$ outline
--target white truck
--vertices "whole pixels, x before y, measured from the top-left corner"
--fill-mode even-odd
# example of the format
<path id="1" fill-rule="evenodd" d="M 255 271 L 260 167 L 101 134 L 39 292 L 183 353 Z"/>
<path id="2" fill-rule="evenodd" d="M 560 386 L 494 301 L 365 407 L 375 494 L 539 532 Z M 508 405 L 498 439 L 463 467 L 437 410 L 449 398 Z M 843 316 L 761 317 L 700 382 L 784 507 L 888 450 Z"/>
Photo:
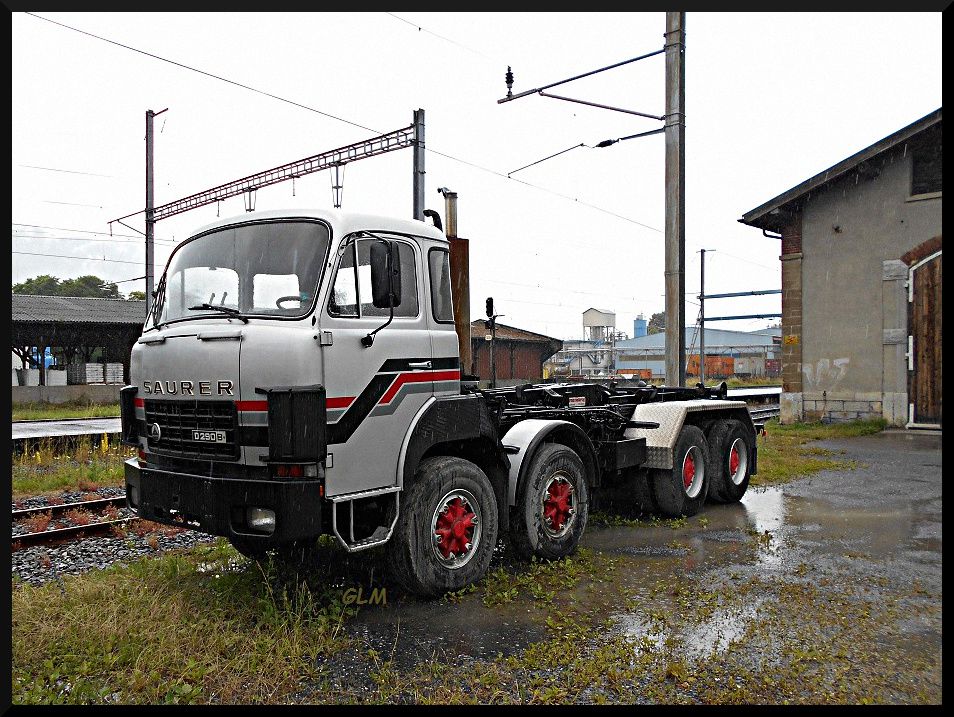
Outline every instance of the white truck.
<path id="1" fill-rule="evenodd" d="M 586 525 L 591 499 L 615 492 L 667 516 L 692 515 L 708 500 L 737 501 L 743 496 L 757 463 L 757 430 L 743 402 L 726 399 L 726 387 L 606 386 L 598 384 L 541 384 L 482 390 L 461 375 L 457 331 L 469 342 L 469 326 L 455 327 L 448 241 L 440 229 L 420 221 L 320 210 L 262 211 L 210 224 L 177 246 L 164 269 L 148 319 L 131 355 L 131 384 L 121 389 L 122 439 L 139 450 L 125 465 L 126 502 L 141 518 L 224 536 L 245 556 L 303 557 L 321 534 L 332 534 L 348 552 L 385 545 L 394 579 L 414 594 L 436 595 L 480 580 L 501 537 L 523 556 L 554 560 L 575 551 Z"/>

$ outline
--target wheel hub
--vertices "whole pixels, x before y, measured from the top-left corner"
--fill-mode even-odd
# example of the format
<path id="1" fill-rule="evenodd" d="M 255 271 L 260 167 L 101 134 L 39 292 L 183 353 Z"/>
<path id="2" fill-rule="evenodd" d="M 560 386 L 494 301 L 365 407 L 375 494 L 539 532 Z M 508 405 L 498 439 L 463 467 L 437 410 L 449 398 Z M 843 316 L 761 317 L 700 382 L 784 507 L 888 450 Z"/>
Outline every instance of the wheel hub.
<path id="1" fill-rule="evenodd" d="M 702 489 L 705 478 L 705 466 L 704 457 L 697 447 L 693 446 L 686 451 L 683 461 L 682 470 L 683 488 L 687 497 L 694 499 L 699 495 Z"/>
<path id="2" fill-rule="evenodd" d="M 683 474 L 684 488 L 688 491 L 693 481 L 695 474 L 695 463 L 691 453 L 688 453 L 685 459 L 683 467 Z"/>
<path id="3" fill-rule="evenodd" d="M 732 443 L 729 454 L 729 476 L 732 482 L 736 485 L 740 485 L 744 481 L 748 466 L 748 448 L 741 438 L 736 438 Z"/>
<path id="4" fill-rule="evenodd" d="M 547 533 L 552 537 L 559 537 L 567 533 L 574 519 L 576 498 L 572 483 L 562 475 L 557 475 L 550 480 L 543 493 L 542 509 L 544 526 Z"/>
<path id="5" fill-rule="evenodd" d="M 456 490 L 450 492 L 440 501 L 431 521 L 431 532 L 435 554 L 440 562 L 448 567 L 455 568 L 460 567 L 470 560 L 479 541 L 480 531 L 479 508 L 474 498 L 468 491 Z"/>

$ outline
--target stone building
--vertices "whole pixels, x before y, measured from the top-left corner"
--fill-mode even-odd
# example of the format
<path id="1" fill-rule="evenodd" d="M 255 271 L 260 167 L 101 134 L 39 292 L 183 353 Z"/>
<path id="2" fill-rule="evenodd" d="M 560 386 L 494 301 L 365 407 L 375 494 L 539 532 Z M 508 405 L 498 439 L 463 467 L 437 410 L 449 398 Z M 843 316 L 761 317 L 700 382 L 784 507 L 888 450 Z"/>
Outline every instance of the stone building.
<path id="1" fill-rule="evenodd" d="M 781 240 L 782 284 L 782 422 L 883 417 L 893 426 L 936 427 L 941 426 L 941 344 L 942 112 L 940 108 L 744 214 L 740 222 L 758 228 L 769 241 Z"/>

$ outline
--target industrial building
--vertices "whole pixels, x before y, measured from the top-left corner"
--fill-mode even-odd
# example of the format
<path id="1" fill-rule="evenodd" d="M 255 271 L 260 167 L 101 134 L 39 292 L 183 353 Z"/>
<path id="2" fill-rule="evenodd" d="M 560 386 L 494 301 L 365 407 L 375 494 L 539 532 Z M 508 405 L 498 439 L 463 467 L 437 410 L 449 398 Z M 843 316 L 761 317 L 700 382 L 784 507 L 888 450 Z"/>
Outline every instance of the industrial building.
<path id="1" fill-rule="evenodd" d="M 820 420 L 833 421 L 882 417 L 894 426 L 941 427 L 941 333 L 942 109 L 938 109 L 744 214 L 740 222 L 762 230 L 756 241 L 781 241 L 782 283 L 782 372 L 781 421 Z"/>
<path id="2" fill-rule="evenodd" d="M 641 314 L 633 323 L 633 339 L 615 328 L 615 312 L 591 308 L 583 313 L 584 340 L 564 340 L 562 349 L 545 364 L 546 377 L 562 379 L 636 378 L 659 381 L 665 378 L 665 333 L 647 334 L 647 320 Z M 781 328 L 772 328 L 748 332 L 707 328 L 705 332 L 706 378 L 725 378 L 731 376 L 754 377 L 774 377 L 779 375 L 780 367 L 779 357 Z M 687 377 L 699 376 L 699 327 L 686 327 L 685 342 L 687 350 Z"/>
<path id="3" fill-rule="evenodd" d="M 597 378 L 613 374 L 615 363 L 615 341 L 623 336 L 615 328 L 616 317 L 614 312 L 591 307 L 582 313 L 583 340 L 563 340 L 562 350 L 553 356 L 545 366 L 547 378 L 588 377 Z"/>
<path id="4" fill-rule="evenodd" d="M 730 376 L 751 377 L 771 377 L 779 375 L 780 328 L 771 328 L 750 332 L 705 328 L 705 379 L 726 378 Z M 632 375 L 638 378 L 660 380 L 665 378 L 665 332 L 616 341 L 616 373 L 626 377 Z M 685 328 L 685 344 L 687 352 L 687 379 L 699 375 L 699 326 L 690 326 Z"/>
<path id="5" fill-rule="evenodd" d="M 481 385 L 487 385 L 492 376 L 491 350 L 492 344 L 495 365 L 497 386 L 506 386 L 540 382 L 544 377 L 543 364 L 554 354 L 562 349 L 563 342 L 555 338 L 513 327 L 497 322 L 494 341 L 487 340 L 491 333 L 483 320 L 471 321 L 472 362 L 469 373 L 480 377 Z"/>

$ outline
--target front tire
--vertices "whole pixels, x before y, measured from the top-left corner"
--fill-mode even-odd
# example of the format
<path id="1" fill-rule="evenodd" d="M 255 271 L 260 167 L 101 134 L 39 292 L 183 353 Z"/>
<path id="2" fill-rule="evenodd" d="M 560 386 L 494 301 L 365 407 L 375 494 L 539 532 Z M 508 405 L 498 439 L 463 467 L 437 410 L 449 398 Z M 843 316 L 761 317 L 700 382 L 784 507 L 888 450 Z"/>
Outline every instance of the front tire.
<path id="1" fill-rule="evenodd" d="M 511 543 L 516 553 L 526 559 L 535 557 L 546 560 L 555 560 L 571 554 L 576 550 L 584 530 L 588 515 L 588 492 L 582 460 L 575 451 L 561 444 L 547 444 L 539 448 L 533 456 L 517 497 L 516 518 L 511 529 Z"/>
<path id="2" fill-rule="evenodd" d="M 498 526 L 497 502 L 490 481 L 481 469 L 469 461 L 455 457 L 439 456 L 422 461 L 413 484 L 405 493 L 401 512 L 388 546 L 390 572 L 393 579 L 409 592 L 424 597 L 433 596 L 460 589 L 479 580 L 486 573 L 497 540 Z"/>
<path id="3" fill-rule="evenodd" d="M 651 471 L 650 478 L 651 489 L 660 513 L 668 517 L 691 516 L 699 512 L 705 502 L 709 488 L 709 472 L 710 459 L 708 443 L 704 433 L 698 427 L 686 424 L 682 429 L 673 450 L 673 467 L 669 469 L 656 469 Z"/>
<path id="4" fill-rule="evenodd" d="M 739 501 L 745 494 L 750 480 L 753 450 L 752 440 L 742 423 L 735 419 L 718 421 L 709 433 L 710 456 L 711 457 L 709 499 L 715 502 L 726 503 Z"/>

